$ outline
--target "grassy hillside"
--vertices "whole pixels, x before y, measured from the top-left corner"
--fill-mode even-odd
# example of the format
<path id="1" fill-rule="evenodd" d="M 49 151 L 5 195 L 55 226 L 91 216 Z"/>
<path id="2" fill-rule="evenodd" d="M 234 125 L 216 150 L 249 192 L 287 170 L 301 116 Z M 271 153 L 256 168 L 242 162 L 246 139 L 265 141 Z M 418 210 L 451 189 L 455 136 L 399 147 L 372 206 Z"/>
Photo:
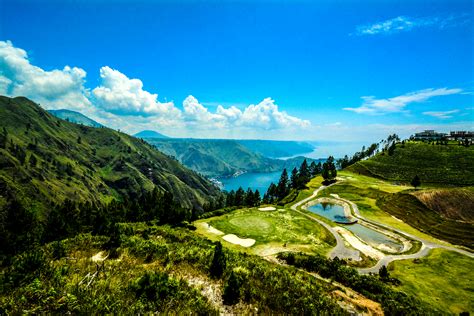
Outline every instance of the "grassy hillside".
<path id="1" fill-rule="evenodd" d="M 369 159 L 357 163 L 347 168 L 349 171 L 394 181 L 409 183 L 415 175 L 419 176 L 422 184 L 435 185 L 474 185 L 474 146 L 466 147 L 460 146 L 455 142 L 450 142 L 449 145 L 433 145 L 421 142 L 413 142 L 409 141 L 404 144 L 397 144 L 393 154 L 389 156 L 388 152 L 382 152 Z"/>
<path id="2" fill-rule="evenodd" d="M 257 312 L 263 314 L 346 315 L 332 296 L 335 287 L 293 267 L 281 266 L 258 257 L 226 249 L 222 250 L 225 263 L 222 276 L 211 276 L 215 244 L 183 228 L 174 228 L 137 223 L 120 225 L 120 235 L 114 257 L 108 243 L 108 238 L 103 236 L 79 235 L 73 238 L 49 244 L 32 252 L 16 256 L 8 269 L 0 270 L 0 314 L 50 313 L 57 314 L 197 314 L 209 315 L 226 314 L 253 314 Z M 223 294 L 231 292 L 233 301 L 229 302 L 223 301 Z M 102 267 L 99 274 L 92 279 L 87 277 L 97 272 L 97 267 Z M 239 281 L 232 283 L 231 277 L 236 275 Z"/>
<path id="3" fill-rule="evenodd" d="M 436 306 L 443 310 L 454 314 L 458 314 L 462 312 L 474 313 L 474 274 L 472 267 L 474 264 L 474 259 L 468 257 L 457 253 L 440 249 L 434 249 L 427 257 L 413 260 L 405 260 L 395 261 L 390 264 L 389 268 L 391 276 L 395 277 L 401 281 L 400 290 L 412 295 L 415 295 L 432 306 Z"/>
<path id="4" fill-rule="evenodd" d="M 269 158 L 242 145 L 241 142 L 247 143 L 251 141 L 211 139 L 169 139 L 147 138 L 146 140 L 151 144 L 155 146 L 161 151 L 171 156 L 175 157 L 186 166 L 198 172 L 207 176 L 218 177 L 230 176 L 238 171 L 255 172 L 268 172 L 279 171 L 285 168 L 291 169 L 295 167 L 299 167 L 305 157 L 297 157 L 286 160 L 281 160 Z M 256 144 L 264 143 L 272 141 L 252 141 Z M 309 163 L 313 159 L 308 159 Z"/>
<path id="5" fill-rule="evenodd" d="M 187 169 L 178 162 L 159 152 L 143 141 L 107 128 L 94 128 L 75 124 L 56 118 L 28 99 L 0 97 L 0 133 L 1 137 L 0 148 L 0 208 L 6 195 L 13 195 L 30 208 L 45 209 L 50 202 L 59 203 L 66 199 L 94 202 L 107 202 L 114 198 L 134 197 L 157 186 L 159 190 L 171 192 L 179 203 L 186 208 L 201 208 L 204 203 L 217 197 L 220 193 L 211 183 L 194 172 Z"/>
<path id="6" fill-rule="evenodd" d="M 92 127 L 102 127 L 102 124 L 99 123 L 82 114 L 78 112 L 64 109 L 60 109 L 62 110 L 48 110 L 48 112 L 61 119 L 66 120 L 70 122 L 84 125 Z"/>
<path id="7" fill-rule="evenodd" d="M 412 226 L 424 232 L 436 237 L 458 245 L 464 245 L 474 250 L 474 234 L 472 234 L 474 227 L 472 223 L 457 221 L 450 218 L 441 216 L 441 214 L 429 208 L 415 197 L 415 195 L 405 192 L 398 193 L 387 195 L 377 200 L 377 206 L 383 210 L 402 220 Z M 462 199 L 457 203 L 462 204 Z"/>

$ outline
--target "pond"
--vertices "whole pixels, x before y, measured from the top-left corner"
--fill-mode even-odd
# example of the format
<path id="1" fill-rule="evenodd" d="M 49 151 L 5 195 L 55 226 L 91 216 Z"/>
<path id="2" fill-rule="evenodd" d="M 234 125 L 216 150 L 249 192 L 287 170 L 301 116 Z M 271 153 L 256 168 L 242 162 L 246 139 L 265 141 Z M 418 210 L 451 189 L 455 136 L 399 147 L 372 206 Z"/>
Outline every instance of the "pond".
<path id="1" fill-rule="evenodd" d="M 316 214 L 320 215 L 333 221 L 339 223 L 346 223 L 348 224 L 353 222 L 353 218 L 349 217 L 346 217 L 344 211 L 344 207 L 340 205 L 336 204 L 328 203 L 319 203 L 306 208 L 310 211 Z"/>
<path id="2" fill-rule="evenodd" d="M 376 248 L 383 244 L 399 252 L 403 250 L 403 244 L 397 240 L 379 232 L 357 223 L 343 226 L 368 244 Z M 328 203 L 319 203 L 306 208 L 310 211 L 321 216 L 338 223 L 350 223 L 352 222 L 351 218 L 346 217 L 344 211 L 344 207 L 340 205 Z"/>

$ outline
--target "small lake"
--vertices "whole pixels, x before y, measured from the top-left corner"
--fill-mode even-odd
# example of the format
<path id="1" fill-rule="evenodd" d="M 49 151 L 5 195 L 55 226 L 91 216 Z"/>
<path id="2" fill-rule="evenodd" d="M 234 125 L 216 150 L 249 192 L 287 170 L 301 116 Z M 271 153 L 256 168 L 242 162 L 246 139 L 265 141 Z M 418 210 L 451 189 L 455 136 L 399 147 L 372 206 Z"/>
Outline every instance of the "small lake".
<path id="1" fill-rule="evenodd" d="M 384 234 L 357 223 L 350 225 L 345 225 L 344 227 L 360 238 L 365 242 L 370 245 L 376 248 L 381 244 L 384 244 L 390 247 L 399 251 L 403 250 L 403 246 L 401 242 L 389 237 Z M 310 211 L 314 213 L 336 222 L 342 222 L 346 219 L 344 211 L 344 207 L 336 204 L 324 203 L 319 203 L 306 208 Z"/>
<path id="2" fill-rule="evenodd" d="M 346 222 L 348 223 L 352 221 L 346 217 L 344 211 L 344 207 L 340 205 L 336 204 L 326 203 L 319 203 L 306 208 L 311 212 L 322 216 L 336 222 Z"/>
<path id="3" fill-rule="evenodd" d="M 349 225 L 344 227 L 349 230 L 362 239 L 367 243 L 372 246 L 376 247 L 380 244 L 384 244 L 399 251 L 403 250 L 403 246 L 400 242 L 381 233 L 359 224 L 354 225 Z"/>
<path id="4" fill-rule="evenodd" d="M 219 179 L 222 183 L 224 187 L 223 189 L 227 191 L 236 190 L 241 186 L 245 191 L 250 187 L 254 192 L 257 188 L 259 190 L 261 197 L 266 192 L 269 186 L 272 182 L 277 184 L 281 175 L 281 170 L 276 172 L 260 173 L 245 173 L 241 175 L 236 177 L 222 178 Z"/>

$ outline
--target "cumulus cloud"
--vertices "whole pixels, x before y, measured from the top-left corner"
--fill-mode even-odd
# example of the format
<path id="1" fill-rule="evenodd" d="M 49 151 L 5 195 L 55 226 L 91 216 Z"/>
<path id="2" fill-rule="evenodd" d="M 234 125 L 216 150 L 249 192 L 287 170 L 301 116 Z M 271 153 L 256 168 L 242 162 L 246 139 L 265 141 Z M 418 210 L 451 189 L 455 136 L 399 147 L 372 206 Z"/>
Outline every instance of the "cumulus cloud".
<path id="1" fill-rule="evenodd" d="M 459 112 L 458 108 L 454 110 L 446 111 L 429 111 L 423 112 L 423 114 L 441 119 L 446 119 L 451 118 L 454 116 L 452 115 Z"/>
<path id="2" fill-rule="evenodd" d="M 97 105 L 101 107 L 105 110 L 116 114 L 133 115 L 141 115 L 148 116 L 152 115 L 173 116 L 175 117 L 181 114 L 174 106 L 173 102 L 162 103 L 158 101 L 158 95 L 144 90 L 142 81 L 138 79 L 131 79 L 119 71 L 106 66 L 100 69 L 101 85 L 95 88 L 92 92 L 95 98 Z"/>
<path id="3" fill-rule="evenodd" d="M 470 22 L 470 16 L 466 14 L 459 15 L 450 15 L 446 17 L 441 17 L 437 16 L 418 18 L 404 16 L 400 16 L 390 19 L 367 25 L 361 25 L 356 28 L 356 35 L 363 35 L 392 34 L 409 31 L 415 28 L 430 27 L 434 27 L 440 29 L 466 24 Z"/>
<path id="4" fill-rule="evenodd" d="M 446 88 L 435 89 L 431 88 L 429 89 L 419 90 L 402 95 L 386 99 L 377 99 L 373 96 L 363 96 L 364 103 L 359 107 L 354 108 L 350 107 L 343 108 L 346 110 L 362 114 L 383 114 L 403 111 L 408 104 L 422 102 L 434 97 L 459 94 L 464 90 L 457 88 L 450 89 Z"/>
<path id="5" fill-rule="evenodd" d="M 293 116 L 288 115 L 285 111 L 280 111 L 275 101 L 270 98 L 266 98 L 256 105 L 252 104 L 246 107 L 243 111 L 234 106 L 226 108 L 220 105 L 217 108 L 215 113 L 212 113 L 205 107 L 193 96 L 188 96 L 183 103 L 184 113 L 187 120 L 210 124 L 211 126 L 233 128 L 245 127 L 246 128 L 255 128 L 267 130 L 272 130 L 286 128 L 305 128 L 310 126 L 310 122 Z"/>
<path id="6" fill-rule="evenodd" d="M 271 136 L 274 130 L 294 131 L 304 129 L 310 126 L 310 122 L 290 115 L 280 109 L 273 99 L 267 98 L 258 103 L 238 108 L 234 105 L 226 106 L 220 105 L 211 107 L 216 111 L 211 111 L 191 95 L 184 100 L 182 110 L 176 107 L 173 102 L 160 102 L 157 94 L 145 90 L 141 80 L 128 77 L 118 70 L 105 66 L 100 69 L 100 84 L 91 91 L 85 87 L 87 72 L 81 68 L 66 66 L 61 70 L 57 69 L 47 71 L 31 64 L 26 51 L 13 46 L 11 42 L 0 41 L 0 94 L 11 96 L 25 96 L 49 109 L 65 108 L 77 110 L 110 127 L 133 132 L 143 129 L 156 129 L 164 131 L 174 136 L 189 137 L 251 137 L 258 138 Z"/>
<path id="7" fill-rule="evenodd" d="M 91 104 L 87 96 L 89 92 L 84 86 L 86 73 L 83 69 L 75 67 L 65 66 L 62 70 L 56 69 L 50 71 L 46 71 L 36 66 L 32 65 L 29 61 L 27 52 L 22 49 L 14 47 L 10 41 L 0 41 L 0 93 L 11 96 L 26 96 L 44 105 L 49 108 L 67 108 L 81 110 L 88 108 Z"/>

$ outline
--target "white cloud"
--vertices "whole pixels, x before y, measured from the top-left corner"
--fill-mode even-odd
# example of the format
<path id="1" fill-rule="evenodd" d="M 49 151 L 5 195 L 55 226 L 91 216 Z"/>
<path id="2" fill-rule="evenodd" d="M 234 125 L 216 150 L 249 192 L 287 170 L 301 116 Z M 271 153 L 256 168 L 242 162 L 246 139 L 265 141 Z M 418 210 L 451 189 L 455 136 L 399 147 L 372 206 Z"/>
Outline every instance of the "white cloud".
<path id="1" fill-rule="evenodd" d="M 101 86 L 94 88 L 92 92 L 98 105 L 105 110 L 116 114 L 131 115 L 144 115 L 146 116 L 155 115 L 169 116 L 177 118 L 180 114 L 179 110 L 175 108 L 173 102 L 162 103 L 158 101 L 158 95 L 144 90 L 142 81 L 138 79 L 130 79 L 122 73 L 107 66 L 100 68 Z"/>
<path id="2" fill-rule="evenodd" d="M 348 107 L 343 109 L 346 110 L 362 114 L 380 114 L 403 111 L 406 106 L 411 103 L 416 103 L 425 101 L 433 97 L 457 94 L 461 93 L 463 89 L 456 88 L 452 89 L 444 88 L 435 89 L 431 88 L 412 92 L 403 95 L 385 99 L 377 99 L 373 96 L 363 96 L 364 103 L 359 107 L 354 108 Z"/>
<path id="3" fill-rule="evenodd" d="M 440 29 L 444 29 L 448 27 L 453 27 L 466 24 L 470 22 L 470 16 L 467 14 L 462 14 L 460 15 L 451 15 L 444 17 L 433 16 L 431 17 L 417 18 L 405 16 L 399 16 L 394 18 L 368 25 L 364 25 L 356 27 L 356 35 L 362 35 L 392 34 L 411 30 L 415 28 L 428 27 L 435 27 Z"/>
<path id="4" fill-rule="evenodd" d="M 81 110 L 88 108 L 91 104 L 87 97 L 89 91 L 84 87 L 86 72 L 81 68 L 65 66 L 62 70 L 55 69 L 51 71 L 46 71 L 30 64 L 27 52 L 22 49 L 14 47 L 10 41 L 0 41 L 0 93 L 11 96 L 26 96 L 44 105 L 48 108 L 67 108 Z"/>
<path id="5" fill-rule="evenodd" d="M 225 128 L 238 128 L 242 127 L 247 128 L 254 128 L 268 130 L 272 130 L 286 128 L 306 128 L 310 126 L 310 122 L 290 115 L 283 111 L 279 111 L 278 106 L 272 98 L 266 98 L 256 105 L 252 104 L 246 107 L 243 111 L 233 106 L 226 108 L 220 105 L 217 108 L 215 113 L 211 113 L 207 108 L 200 104 L 198 100 L 192 96 L 188 96 L 183 103 L 185 118 L 189 121 L 195 121 L 210 124 L 216 127 Z"/>
<path id="6" fill-rule="evenodd" d="M 119 71 L 106 66 L 100 68 L 100 84 L 90 92 L 84 85 L 87 73 L 81 68 L 66 66 L 61 70 L 56 69 L 47 71 L 31 64 L 28 55 L 25 50 L 13 46 L 11 42 L 0 41 L 0 94 L 11 96 L 25 96 L 49 109 L 65 108 L 79 111 L 105 125 L 128 132 L 134 132 L 144 129 L 153 129 L 162 131 L 172 136 L 184 137 L 263 138 L 280 138 L 284 134 L 295 136 L 311 125 L 309 121 L 292 116 L 281 110 L 273 99 L 267 98 L 257 104 L 236 107 L 235 105 L 225 106 L 211 102 L 211 106 L 216 111 L 211 111 L 190 94 L 183 102 L 183 110 L 178 109 L 173 102 L 159 102 L 157 94 L 144 90 L 142 80 L 132 79 Z"/>
<path id="7" fill-rule="evenodd" d="M 452 118 L 453 116 L 452 114 L 458 113 L 460 111 L 457 109 L 453 110 L 447 111 L 429 111 L 423 112 L 423 114 L 441 119 L 445 119 Z"/>

